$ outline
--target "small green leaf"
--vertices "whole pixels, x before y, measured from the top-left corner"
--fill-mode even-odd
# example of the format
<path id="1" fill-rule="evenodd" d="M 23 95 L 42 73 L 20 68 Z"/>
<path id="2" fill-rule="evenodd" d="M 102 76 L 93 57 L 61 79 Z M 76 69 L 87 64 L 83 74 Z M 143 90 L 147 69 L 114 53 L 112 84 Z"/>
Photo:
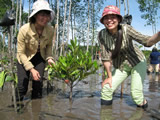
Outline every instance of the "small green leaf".
<path id="1" fill-rule="evenodd" d="M 5 80 L 5 82 L 10 82 L 14 81 L 14 78 L 11 76 L 7 76 Z"/>
<path id="2" fill-rule="evenodd" d="M 0 74 L 0 88 L 2 88 L 4 84 L 7 71 L 6 73 L 6 71 L 2 71 Z"/>

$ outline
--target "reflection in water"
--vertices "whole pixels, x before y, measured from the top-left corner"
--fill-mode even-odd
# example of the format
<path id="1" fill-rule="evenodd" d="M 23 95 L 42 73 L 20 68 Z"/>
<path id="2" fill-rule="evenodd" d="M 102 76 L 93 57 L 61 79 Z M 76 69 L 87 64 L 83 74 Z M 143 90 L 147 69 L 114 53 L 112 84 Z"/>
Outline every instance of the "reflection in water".
<path id="1" fill-rule="evenodd" d="M 160 81 L 160 74 L 148 74 L 148 77 L 150 81 L 151 82 L 155 81 L 156 82 Z"/>
<path id="2" fill-rule="evenodd" d="M 41 101 L 43 100 L 39 99 L 35 99 L 37 100 L 32 100 L 30 105 L 31 105 L 30 109 L 31 107 L 30 113 L 31 119 L 34 120 L 38 120 L 42 119 L 43 116 L 40 116 L 39 114 L 41 110 Z"/>
<path id="3" fill-rule="evenodd" d="M 101 107 L 100 116 L 101 120 L 114 120 L 114 117 L 112 115 L 112 105 L 108 106 L 103 106 Z"/>
<path id="4" fill-rule="evenodd" d="M 102 106 L 101 109 L 100 115 L 101 119 L 99 120 L 115 120 L 116 118 L 115 116 L 118 116 L 114 111 L 114 109 L 112 109 L 112 105 L 110 106 Z M 128 114 L 130 117 L 129 117 L 125 119 L 132 120 L 141 120 L 142 116 L 143 116 L 144 110 L 140 108 L 135 109 L 137 110 L 130 111 L 131 113 L 131 115 Z M 120 115 L 123 119 L 124 119 L 126 115 L 125 113 L 124 115 L 124 111 L 126 110 L 121 110 L 123 111 L 119 110 L 121 111 L 119 115 L 119 117 L 117 117 L 117 119 L 117 120 L 120 119 Z M 125 112 L 127 113 L 127 111 Z"/>
<path id="5" fill-rule="evenodd" d="M 156 92 L 158 89 L 159 84 L 158 81 L 160 81 L 159 77 L 160 79 L 160 75 L 156 74 L 150 74 L 148 75 L 149 81 L 149 91 L 152 92 Z"/>
<path id="6" fill-rule="evenodd" d="M 136 111 L 135 109 L 135 111 L 128 120 L 141 120 L 143 113 L 144 112 L 143 109 L 139 108 L 138 107 Z"/>

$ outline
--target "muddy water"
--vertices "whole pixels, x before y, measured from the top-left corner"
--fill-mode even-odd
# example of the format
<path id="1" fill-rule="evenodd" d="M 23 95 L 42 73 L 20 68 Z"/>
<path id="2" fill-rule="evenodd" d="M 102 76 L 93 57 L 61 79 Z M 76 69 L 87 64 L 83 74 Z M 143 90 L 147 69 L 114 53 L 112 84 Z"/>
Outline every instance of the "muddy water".
<path id="1" fill-rule="evenodd" d="M 120 92 L 120 86 L 116 91 L 114 95 L 113 105 L 109 106 L 100 106 L 100 94 L 102 77 L 101 76 L 102 71 L 103 70 L 99 69 L 96 74 L 90 76 L 84 80 L 80 82 L 77 86 L 74 87 L 73 92 L 73 100 L 71 103 L 68 98 L 69 94 L 69 89 L 66 84 L 60 81 L 55 80 L 52 84 L 53 88 L 50 88 L 47 93 L 46 85 L 46 81 L 44 82 L 43 99 L 30 100 L 31 91 L 31 87 L 29 87 L 29 90 L 25 98 L 24 103 L 24 108 L 19 111 L 18 113 L 14 112 L 14 108 L 10 106 L 12 104 L 11 99 L 11 89 L 10 84 L 7 84 L 2 92 L 0 92 L 0 120 L 158 120 L 160 116 L 159 111 L 160 113 L 160 76 L 152 74 L 153 75 L 147 75 L 144 84 L 144 94 L 147 99 L 149 103 L 149 108 L 145 111 L 142 109 L 136 107 L 131 98 L 130 93 L 130 78 L 127 79 L 124 84 L 124 92 L 122 98 Z"/>

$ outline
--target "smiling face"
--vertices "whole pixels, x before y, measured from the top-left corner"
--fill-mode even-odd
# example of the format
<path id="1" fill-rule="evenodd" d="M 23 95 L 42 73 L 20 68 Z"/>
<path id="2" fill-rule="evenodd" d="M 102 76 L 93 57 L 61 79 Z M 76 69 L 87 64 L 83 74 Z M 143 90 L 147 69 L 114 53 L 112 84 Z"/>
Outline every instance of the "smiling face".
<path id="1" fill-rule="evenodd" d="M 120 21 L 119 17 L 117 15 L 111 14 L 107 14 L 109 15 L 104 16 L 103 21 L 104 26 L 108 29 L 110 33 L 115 34 L 118 30 L 118 25 Z"/>
<path id="2" fill-rule="evenodd" d="M 41 27 L 44 27 L 46 24 L 47 26 L 47 24 L 51 19 L 50 11 L 42 11 L 38 12 L 35 16 L 35 20 L 36 22 L 34 23 Z"/>

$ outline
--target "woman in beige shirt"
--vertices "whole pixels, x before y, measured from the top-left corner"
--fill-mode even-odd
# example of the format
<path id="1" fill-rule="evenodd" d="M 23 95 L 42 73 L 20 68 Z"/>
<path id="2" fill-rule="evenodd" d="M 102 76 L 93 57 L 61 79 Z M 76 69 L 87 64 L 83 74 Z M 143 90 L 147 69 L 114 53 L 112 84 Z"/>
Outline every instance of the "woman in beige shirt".
<path id="1" fill-rule="evenodd" d="M 52 55 L 52 42 L 54 30 L 52 29 L 54 28 L 49 25 L 48 26 L 48 22 L 52 21 L 54 16 L 54 11 L 49 8 L 49 5 L 47 1 L 43 0 L 37 0 L 33 5 L 32 12 L 30 16 L 29 15 L 29 20 L 30 22 L 22 26 L 19 31 L 18 36 L 17 56 L 18 62 L 17 66 L 18 74 L 18 85 L 16 91 L 16 97 L 17 101 L 22 101 L 28 89 L 29 78 L 31 72 L 32 80 L 33 78 L 32 85 L 32 99 L 36 98 L 40 98 L 42 97 L 43 75 L 44 75 L 45 61 L 49 62 L 47 63 L 49 64 L 54 63 Z"/>

